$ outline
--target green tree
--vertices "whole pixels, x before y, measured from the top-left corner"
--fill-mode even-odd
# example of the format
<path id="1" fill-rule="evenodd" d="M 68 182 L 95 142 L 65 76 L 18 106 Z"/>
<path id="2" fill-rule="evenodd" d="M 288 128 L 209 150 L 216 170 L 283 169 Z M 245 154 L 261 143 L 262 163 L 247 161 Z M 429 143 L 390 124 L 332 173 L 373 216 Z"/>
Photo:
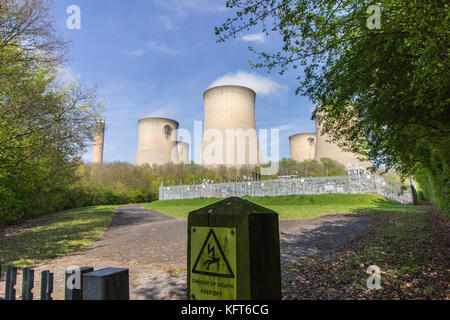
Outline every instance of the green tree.
<path id="1" fill-rule="evenodd" d="M 82 84 L 62 81 L 59 73 L 66 49 L 66 44 L 55 31 L 47 0 L 7 0 L 1 2 L 0 11 L 0 221 L 14 221 L 24 216 L 60 209 L 63 205 L 65 192 L 68 186 L 75 181 L 80 156 L 92 140 L 95 126 L 100 116 L 102 105 L 98 103 L 95 89 L 85 89 Z"/>
<path id="2" fill-rule="evenodd" d="M 379 5 L 381 16 L 381 29 L 370 29 L 367 23 L 373 12 L 367 11 L 370 5 L 377 4 L 372 1 L 352 0 L 228 0 L 227 6 L 236 10 L 236 15 L 217 28 L 218 41 L 224 41 L 259 24 L 266 35 L 272 32 L 280 34 L 283 45 L 279 52 L 259 52 L 250 48 L 259 58 L 252 66 L 278 70 L 282 73 L 291 68 L 300 68 L 298 93 L 306 96 L 319 107 L 315 109 L 321 113 L 325 131 L 346 150 L 368 155 L 376 167 L 383 166 L 394 168 L 405 175 L 412 174 L 431 177 L 433 188 L 439 188 L 441 197 L 438 204 L 448 211 L 450 143 L 449 82 L 449 45 L 448 36 L 449 14 L 448 1 L 388 0 Z M 423 180 L 423 184 L 430 184 Z"/>

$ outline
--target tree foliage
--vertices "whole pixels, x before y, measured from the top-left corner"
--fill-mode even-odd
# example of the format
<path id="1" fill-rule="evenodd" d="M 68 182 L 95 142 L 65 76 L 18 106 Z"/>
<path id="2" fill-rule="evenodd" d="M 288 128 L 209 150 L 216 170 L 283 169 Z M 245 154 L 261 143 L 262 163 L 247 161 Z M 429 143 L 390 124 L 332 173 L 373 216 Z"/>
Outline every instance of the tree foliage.
<path id="1" fill-rule="evenodd" d="M 226 5 L 235 10 L 236 15 L 217 28 L 218 41 L 224 41 L 258 25 L 267 34 L 274 32 L 280 34 L 283 45 L 279 52 L 259 52 L 250 48 L 259 58 L 252 66 L 284 72 L 290 68 L 301 68 L 297 93 L 309 97 L 312 102 L 318 105 L 316 111 L 321 113 L 325 133 L 329 133 L 335 141 L 339 141 L 344 149 L 369 155 L 376 167 L 383 166 L 396 169 L 406 175 L 429 176 L 434 182 L 434 187 L 443 188 L 441 206 L 448 211 L 450 143 L 449 82 L 449 45 L 448 36 L 449 14 L 448 2 L 437 0 L 424 1 L 416 0 L 389 0 L 378 3 L 371 1 L 355 0 L 229 0 Z M 381 29 L 368 29 L 367 22 L 372 13 L 367 11 L 368 7 L 376 3 L 381 10 Z M 422 184 L 430 184 L 422 179 Z"/>
<path id="2" fill-rule="evenodd" d="M 63 81 L 59 71 L 68 45 L 55 31 L 48 2 L 43 0 L 8 0 L 2 2 L 0 8 L 0 220 L 13 221 L 30 214 L 53 210 L 60 201 L 60 196 L 76 178 L 75 174 L 79 164 L 79 158 L 92 139 L 94 128 L 100 116 L 102 106 L 97 101 L 95 88 L 87 89 L 80 83 Z"/>

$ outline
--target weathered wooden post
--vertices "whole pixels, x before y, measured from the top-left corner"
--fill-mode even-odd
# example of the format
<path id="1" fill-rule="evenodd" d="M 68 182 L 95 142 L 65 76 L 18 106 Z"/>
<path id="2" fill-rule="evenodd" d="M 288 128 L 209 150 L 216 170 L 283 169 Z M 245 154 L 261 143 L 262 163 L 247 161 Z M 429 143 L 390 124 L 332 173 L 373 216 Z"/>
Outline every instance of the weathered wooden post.
<path id="1" fill-rule="evenodd" d="M 34 270 L 29 268 L 25 268 L 23 269 L 22 288 L 22 300 L 33 300 L 33 295 L 32 290 L 34 286 Z"/>
<path id="2" fill-rule="evenodd" d="M 65 276 L 65 300 L 83 300 L 83 278 L 84 274 L 94 271 L 94 268 L 86 266 L 80 268 L 66 271 Z"/>
<path id="3" fill-rule="evenodd" d="M 15 287 L 17 278 L 17 269 L 14 265 L 9 265 L 7 266 L 6 277 L 5 296 L 5 300 L 15 300 L 16 298 L 16 291 Z"/>
<path id="4" fill-rule="evenodd" d="M 271 210 L 252 203 L 244 199 L 233 197 L 221 201 L 190 213 L 188 220 L 188 259 L 187 263 L 188 273 L 187 279 L 188 291 L 189 300 L 260 300 L 281 299 L 281 276 L 278 214 Z"/>
<path id="5" fill-rule="evenodd" d="M 83 300 L 129 300 L 129 269 L 115 268 L 107 268 L 84 274 L 83 277 Z"/>
<path id="6" fill-rule="evenodd" d="M 47 270 L 46 271 L 42 271 L 41 276 L 41 294 L 40 299 L 43 300 L 53 300 L 52 296 L 51 296 L 53 292 L 53 284 L 54 274 Z"/>

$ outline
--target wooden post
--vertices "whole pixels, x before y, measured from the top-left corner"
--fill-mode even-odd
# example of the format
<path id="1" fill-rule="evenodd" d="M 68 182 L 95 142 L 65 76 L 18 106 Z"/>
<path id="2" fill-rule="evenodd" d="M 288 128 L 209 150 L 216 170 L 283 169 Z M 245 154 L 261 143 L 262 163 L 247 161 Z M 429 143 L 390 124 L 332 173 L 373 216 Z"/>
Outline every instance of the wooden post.
<path id="1" fill-rule="evenodd" d="M 54 274 L 47 270 L 41 273 L 41 300 L 53 300 L 52 296 L 51 296 L 53 292 L 53 282 Z"/>
<path id="2" fill-rule="evenodd" d="M 33 295 L 32 290 L 34 286 L 34 270 L 29 268 L 24 268 L 23 270 L 22 291 L 22 300 L 33 300 Z"/>
<path id="3" fill-rule="evenodd" d="M 5 300 L 15 300 L 16 298 L 16 291 L 15 287 L 17 278 L 17 269 L 14 265 L 9 265 L 8 267 L 7 265 L 6 277 L 5 298 Z"/>
<path id="4" fill-rule="evenodd" d="M 281 276 L 278 214 L 268 209 L 239 198 L 233 197 L 189 213 L 188 222 L 188 259 L 187 264 L 188 272 L 187 276 L 188 296 L 190 300 L 260 300 L 281 299 Z"/>

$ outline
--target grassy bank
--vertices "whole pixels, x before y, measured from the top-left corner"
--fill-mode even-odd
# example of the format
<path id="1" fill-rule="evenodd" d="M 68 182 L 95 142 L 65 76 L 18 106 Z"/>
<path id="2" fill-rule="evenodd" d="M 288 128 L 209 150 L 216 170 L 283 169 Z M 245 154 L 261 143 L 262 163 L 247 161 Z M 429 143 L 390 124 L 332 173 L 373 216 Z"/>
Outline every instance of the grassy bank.
<path id="1" fill-rule="evenodd" d="M 249 201 L 276 211 L 279 215 L 280 219 L 299 219 L 312 218 L 323 214 L 340 213 L 373 212 L 397 212 L 414 211 L 418 208 L 410 206 L 404 206 L 385 199 L 377 195 L 367 194 L 323 194 L 321 195 L 309 195 L 278 197 L 245 197 Z M 222 199 L 184 199 L 178 200 L 156 201 L 143 206 L 150 209 L 182 218 L 186 218 L 190 212 L 221 200 Z"/>
<path id="2" fill-rule="evenodd" d="M 0 264 L 6 265 L 13 264 L 18 267 L 21 267 L 77 251 L 88 246 L 103 234 L 111 219 L 116 206 L 97 206 L 70 210 L 41 217 L 27 222 L 19 226 L 5 228 L 0 231 Z"/>
<path id="3" fill-rule="evenodd" d="M 370 232 L 363 237 L 353 241 L 335 255 L 334 259 L 324 262 L 318 257 L 296 264 L 285 265 L 284 270 L 298 276 L 295 281 L 286 281 L 284 285 L 284 299 L 450 299 L 450 293 L 447 286 L 449 274 L 448 247 L 449 220 L 444 214 L 422 210 L 416 210 L 409 212 L 383 212 L 377 213 L 380 222 L 372 228 Z M 368 290 L 367 281 L 370 275 L 366 273 L 368 266 L 379 266 L 381 273 L 381 290 Z"/>

